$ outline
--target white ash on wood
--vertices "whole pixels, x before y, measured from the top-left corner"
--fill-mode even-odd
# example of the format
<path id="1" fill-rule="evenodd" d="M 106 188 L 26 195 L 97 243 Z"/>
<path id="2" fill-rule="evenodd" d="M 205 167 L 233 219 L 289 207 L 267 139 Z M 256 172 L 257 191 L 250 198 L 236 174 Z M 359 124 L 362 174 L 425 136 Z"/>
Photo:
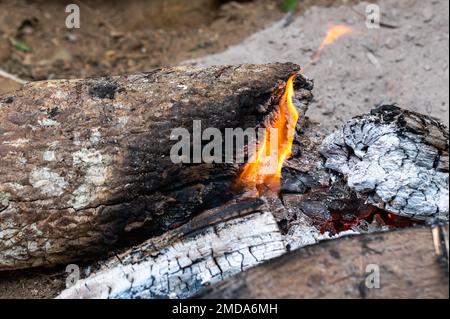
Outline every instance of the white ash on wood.
<path id="1" fill-rule="evenodd" d="M 286 250 L 281 233 L 275 220 L 262 200 L 255 199 L 236 203 L 231 203 L 219 209 L 205 212 L 177 230 L 170 231 L 160 237 L 151 239 L 129 251 L 125 252 L 105 263 L 100 270 L 83 280 L 78 281 L 74 286 L 63 291 L 57 298 L 187 298 L 199 292 L 202 288 L 244 271 L 256 265 L 284 254 Z"/>
<path id="2" fill-rule="evenodd" d="M 321 152 L 326 158 L 325 167 L 341 174 L 346 178 L 348 186 L 355 192 L 368 195 L 368 202 L 396 214 L 407 217 L 421 219 L 435 218 L 439 220 L 447 221 L 449 212 L 449 135 L 448 128 L 434 119 L 424 115 L 401 109 L 391 105 L 386 105 L 373 110 L 371 114 L 354 118 L 345 124 L 340 130 L 326 138 L 322 145 Z"/>
<path id="3" fill-rule="evenodd" d="M 432 231 L 429 227 L 413 228 L 389 232 L 361 235 L 330 241 L 301 249 L 290 253 L 221 282 L 205 289 L 195 297 L 213 299 L 220 298 L 229 299 L 276 298 L 274 299 L 305 298 L 342 299 L 346 298 L 365 299 L 449 299 L 448 254 L 444 261 L 436 254 Z M 379 270 L 379 283 L 369 276 Z M 441 228 L 447 235 L 446 245 L 448 246 L 448 223 Z"/>

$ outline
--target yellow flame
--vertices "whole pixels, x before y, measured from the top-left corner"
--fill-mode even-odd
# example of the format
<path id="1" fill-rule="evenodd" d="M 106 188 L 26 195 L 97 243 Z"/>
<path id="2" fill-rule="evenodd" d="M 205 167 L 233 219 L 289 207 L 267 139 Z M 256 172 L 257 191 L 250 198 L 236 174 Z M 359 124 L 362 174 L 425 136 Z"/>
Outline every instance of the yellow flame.
<path id="1" fill-rule="evenodd" d="M 329 29 L 329 30 L 327 35 L 322 42 L 318 50 L 322 50 L 324 47 L 333 43 L 338 39 L 343 36 L 352 32 L 351 28 L 345 25 L 336 25 Z"/>
<path id="2" fill-rule="evenodd" d="M 351 28 L 345 25 L 335 25 L 329 29 L 326 36 L 323 40 L 321 44 L 312 57 L 310 62 L 308 64 L 315 62 L 320 56 L 320 55 L 324 48 L 332 44 L 341 37 L 348 34 L 352 33 L 353 31 Z"/>
<path id="3" fill-rule="evenodd" d="M 296 126 L 299 116 L 298 112 L 293 103 L 294 87 L 293 81 L 300 72 L 296 72 L 287 81 L 285 91 L 280 101 L 278 114 L 273 127 L 265 127 L 263 143 L 259 146 L 254 159 L 246 164 L 238 179 L 238 183 L 247 186 L 257 186 L 263 184 L 274 191 L 278 191 L 280 187 L 281 173 L 284 162 L 292 153 L 292 146 L 295 135 Z M 275 132 L 277 133 L 275 146 L 270 144 L 274 139 L 271 135 Z"/>
<path id="4" fill-rule="evenodd" d="M 264 137 L 262 143 L 256 147 L 258 148 L 253 159 L 247 163 L 238 178 L 238 184 L 248 187 L 252 187 L 264 185 L 273 191 L 279 191 L 281 180 L 281 174 L 284 162 L 292 153 L 292 147 L 299 115 L 297 109 L 293 103 L 294 89 L 293 81 L 300 72 L 299 70 L 287 80 L 285 91 L 282 97 L 279 105 L 279 109 L 275 123 L 272 127 L 266 127 L 264 131 Z M 352 33 L 352 29 L 344 25 L 335 25 L 329 29 L 327 34 L 319 47 L 315 52 L 308 64 L 301 69 L 303 70 L 318 59 L 323 49 L 344 35 Z M 277 133 L 276 145 L 271 144 L 273 132 Z"/>

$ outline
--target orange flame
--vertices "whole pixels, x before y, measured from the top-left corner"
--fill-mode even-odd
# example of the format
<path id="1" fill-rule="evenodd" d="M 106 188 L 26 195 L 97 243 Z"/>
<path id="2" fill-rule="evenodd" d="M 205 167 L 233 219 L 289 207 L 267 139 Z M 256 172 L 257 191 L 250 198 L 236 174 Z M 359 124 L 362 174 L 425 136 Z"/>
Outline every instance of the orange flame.
<path id="1" fill-rule="evenodd" d="M 325 37 L 320 46 L 318 50 L 321 51 L 324 47 L 333 43 L 338 39 L 343 36 L 352 32 L 351 28 L 345 25 L 336 25 L 329 29 L 327 36 Z"/>
<path id="2" fill-rule="evenodd" d="M 315 62 L 320 56 L 320 55 L 324 48 L 328 46 L 333 43 L 341 37 L 348 34 L 352 33 L 353 31 L 351 28 L 345 25 L 335 25 L 329 29 L 327 34 L 326 36 L 319 47 L 315 52 L 309 64 Z"/>
<path id="3" fill-rule="evenodd" d="M 266 185 L 270 190 L 278 192 L 280 188 L 282 167 L 285 161 L 292 153 L 292 147 L 299 115 L 297 110 L 293 103 L 294 89 L 293 83 L 295 78 L 302 71 L 298 71 L 287 80 L 285 91 L 281 99 L 277 118 L 273 127 L 266 127 L 264 131 L 264 138 L 261 145 L 257 145 L 257 150 L 253 160 L 248 162 L 238 178 L 238 184 L 250 187 L 256 187 L 260 185 Z M 336 25 L 329 29 L 327 34 L 320 46 L 315 52 L 308 64 L 301 70 L 303 70 L 318 59 L 323 49 L 334 42 L 341 37 L 352 32 L 350 27 L 343 25 Z"/>
<path id="4" fill-rule="evenodd" d="M 263 184 L 273 191 L 279 191 L 280 185 L 282 167 L 284 162 L 292 154 L 292 146 L 295 135 L 296 126 L 299 116 L 298 112 L 293 103 L 294 87 L 293 83 L 300 70 L 289 78 L 287 82 L 285 91 L 280 101 L 277 118 L 273 127 L 266 127 L 264 131 L 264 139 L 261 145 L 258 145 L 258 149 L 253 160 L 247 163 L 238 179 L 238 183 L 248 186 L 257 186 Z"/>

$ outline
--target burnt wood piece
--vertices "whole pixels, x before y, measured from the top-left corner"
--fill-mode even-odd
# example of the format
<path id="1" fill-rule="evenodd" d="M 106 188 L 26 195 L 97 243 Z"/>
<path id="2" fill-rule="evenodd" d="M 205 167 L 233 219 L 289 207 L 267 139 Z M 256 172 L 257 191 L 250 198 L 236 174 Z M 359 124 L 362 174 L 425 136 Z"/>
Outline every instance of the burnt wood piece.
<path id="1" fill-rule="evenodd" d="M 161 236 L 149 240 L 103 263 L 100 268 L 87 278 L 79 281 L 73 286 L 63 291 L 57 298 L 133 298 L 187 298 L 197 293 L 206 286 L 220 281 L 234 274 L 239 273 L 270 259 L 280 256 L 286 252 L 282 236 L 277 224 L 264 201 L 259 198 L 229 203 L 214 210 L 206 211 L 179 228 L 168 232 Z"/>
<path id="2" fill-rule="evenodd" d="M 443 261 L 436 254 L 431 228 L 423 227 L 380 233 L 362 235 L 325 242 L 295 251 L 228 279 L 220 283 L 207 288 L 196 297 L 203 298 L 232 299 L 273 298 L 391 298 L 449 298 L 448 263 Z M 375 288 L 378 281 L 374 276 L 379 269 L 379 289 Z M 448 223 L 445 228 L 448 235 Z"/>
<path id="3" fill-rule="evenodd" d="M 172 129 L 182 127 L 192 131 L 193 120 L 202 120 L 202 128 L 243 128 L 263 126 L 276 111 L 285 81 L 299 66 L 288 64 L 249 65 L 205 68 L 182 67 L 163 69 L 134 75 L 82 80 L 64 80 L 30 83 L 17 92 L 0 97 L 0 270 L 67 263 L 73 260 L 95 256 L 110 249 L 116 244 L 128 245 L 162 233 L 187 221 L 191 216 L 220 205 L 234 197 L 232 186 L 239 169 L 238 164 L 173 164 L 169 157 L 170 149 L 176 142 L 169 139 Z M 297 103 L 306 105 L 311 98 L 312 82 L 299 75 L 295 84 L 300 99 Z"/>
<path id="4" fill-rule="evenodd" d="M 325 167 L 344 176 L 350 189 L 360 194 L 367 194 L 369 203 L 398 215 L 423 220 L 433 218 L 439 220 L 448 221 L 449 207 L 449 134 L 448 128 L 432 118 L 391 105 L 384 105 L 374 110 L 368 115 L 357 117 L 347 122 L 340 130 L 326 138 L 322 144 L 321 153 L 326 159 Z"/>
<path id="5" fill-rule="evenodd" d="M 342 233 L 362 233 L 398 227 L 408 227 L 414 224 L 428 223 L 437 220 L 448 222 L 449 173 L 448 168 L 448 129 L 437 121 L 427 116 L 405 110 L 395 106 L 383 105 L 375 109 L 369 114 L 362 115 L 348 121 L 343 128 L 328 136 L 322 133 L 319 125 L 310 122 L 303 115 L 297 128 L 292 157 L 287 160 L 283 168 L 282 188 L 279 196 L 283 205 L 276 204 L 272 210 L 284 234 L 287 246 L 291 249 L 299 248 Z M 359 186 L 363 184 L 376 186 L 376 190 Z M 397 206 L 400 202 L 408 203 L 403 207 Z M 373 170 L 365 170 L 366 167 L 378 167 Z M 386 188 L 393 196 L 387 197 Z M 375 209 L 373 205 L 380 207 Z"/>

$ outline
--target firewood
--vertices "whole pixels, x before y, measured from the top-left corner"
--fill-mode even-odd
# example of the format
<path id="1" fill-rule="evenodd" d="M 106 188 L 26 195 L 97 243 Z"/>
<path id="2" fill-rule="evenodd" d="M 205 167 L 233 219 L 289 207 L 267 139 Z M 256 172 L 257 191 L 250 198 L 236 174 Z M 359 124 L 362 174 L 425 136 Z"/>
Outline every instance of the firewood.
<path id="1" fill-rule="evenodd" d="M 206 286 L 220 281 L 234 274 L 239 273 L 265 261 L 281 255 L 286 251 L 277 223 L 261 199 L 253 199 L 225 205 L 219 209 L 206 211 L 178 229 L 170 231 L 159 237 L 151 239 L 140 245 L 115 257 L 103 264 L 100 269 L 87 278 L 79 281 L 73 286 L 63 291 L 58 298 L 161 298 L 187 298 L 197 293 Z"/>
<path id="2" fill-rule="evenodd" d="M 448 259 L 444 262 L 436 255 L 431 228 L 425 228 L 407 229 L 390 232 L 361 235 L 335 240 L 304 248 L 278 258 L 205 289 L 197 297 L 203 298 L 246 299 L 257 298 L 384 298 L 431 298 L 449 299 Z M 447 248 L 448 246 L 448 224 L 444 227 L 447 234 Z"/>
<path id="3" fill-rule="evenodd" d="M 65 81 L 52 81 L 30 84 L 12 96 L 3 96 L 0 100 L 0 153 L 2 160 L 0 171 L 0 270 L 66 263 L 77 260 L 103 259 L 103 254 L 124 246 L 142 250 L 138 243 L 156 236 L 175 238 L 159 246 L 161 251 L 178 241 L 196 245 L 208 239 L 200 236 L 193 241 L 182 231 L 195 220 L 202 225 L 193 228 L 205 228 L 209 209 L 230 211 L 223 206 L 231 201 L 245 202 L 257 194 L 264 203 L 263 213 L 273 215 L 286 252 L 350 231 L 356 233 L 385 229 L 393 226 L 384 224 L 380 214 L 393 213 L 409 218 L 400 222 L 411 226 L 420 221 L 440 220 L 448 221 L 448 208 L 441 199 L 448 197 L 448 131 L 438 122 L 428 117 L 391 106 L 383 106 L 366 115 L 351 120 L 339 131 L 326 137 L 318 125 L 304 117 L 311 97 L 312 81 L 300 76 L 295 84 L 297 90 L 294 101 L 300 113 L 292 155 L 284 164 L 280 194 L 274 193 L 260 185 L 255 189 L 237 189 L 235 183 L 240 167 L 238 163 L 218 164 L 174 164 L 168 156 L 171 147 L 170 132 L 175 127 L 192 128 L 192 119 L 202 120 L 203 127 L 232 128 L 260 127 L 270 125 L 284 89 L 284 81 L 299 67 L 291 64 L 257 65 L 197 69 L 188 67 L 159 70 L 144 74 L 100 79 Z M 388 163 L 383 175 L 362 174 L 369 163 Z M 412 151 L 413 157 L 407 157 L 399 164 L 394 156 L 385 162 L 385 146 L 389 149 L 388 156 Z M 241 226 L 254 223 L 255 232 L 248 233 L 256 239 L 261 221 L 236 218 Z M 224 240 L 223 251 L 239 251 L 242 243 Z M 413 177 L 411 181 L 398 180 L 398 170 Z M 396 193 L 394 197 L 382 196 L 387 185 Z M 176 288 L 164 292 L 168 295 L 185 296 Z M 412 205 L 396 206 L 396 202 L 404 197 Z M 110 274 L 105 272 L 105 285 L 109 282 Z M 128 268 L 130 276 L 139 276 Z M 155 263 L 144 258 L 142 263 Z M 426 207 L 425 200 L 430 200 L 431 205 Z"/>
<path id="4" fill-rule="evenodd" d="M 322 146 L 321 152 L 326 158 L 325 167 L 344 175 L 350 188 L 359 193 L 367 194 L 369 202 L 397 215 L 420 219 L 434 218 L 444 221 L 448 221 L 449 204 L 449 131 L 444 125 L 427 116 L 401 109 L 391 105 L 386 105 L 373 110 L 370 115 L 357 117 L 346 123 L 342 129 L 327 137 Z"/>
<path id="5" fill-rule="evenodd" d="M 224 203 L 234 197 L 232 186 L 239 168 L 239 164 L 174 164 L 169 157 L 171 147 L 175 142 L 170 140 L 171 130 L 180 126 L 191 131 L 194 120 L 201 120 L 202 127 L 229 128 L 255 128 L 264 124 L 276 110 L 277 102 L 284 82 L 299 67 L 292 64 L 271 64 L 215 67 L 204 69 L 188 67 L 169 68 L 135 75 L 82 80 L 62 80 L 31 83 L 13 94 L 0 96 L 0 270 L 59 264 L 94 256 L 111 249 L 116 245 L 130 245 L 134 242 L 158 235 L 187 221 L 191 216 Z M 311 97 L 312 82 L 300 76 L 295 83 L 302 103 L 307 104 Z"/>
<path id="6" fill-rule="evenodd" d="M 194 218 L 186 224 L 157 238 L 150 239 L 143 244 L 101 263 L 102 267 L 87 278 L 61 293 L 60 298 L 185 298 L 194 296 L 207 286 L 223 280 L 236 273 L 240 273 L 264 261 L 293 250 L 348 233 L 329 234 L 330 229 L 324 228 L 327 233 L 323 233 L 318 226 L 332 224 L 336 215 L 343 219 L 350 217 L 356 221 L 352 233 L 364 233 L 364 229 L 357 224 L 371 212 L 382 213 L 366 203 L 371 194 L 351 190 L 344 175 L 325 167 L 329 157 L 322 157 L 321 152 L 327 147 L 329 139 L 317 129 L 317 125 L 309 122 L 303 115 L 295 142 L 294 153 L 285 166 L 280 194 L 276 194 L 259 188 L 259 198 L 246 198 L 249 193 L 243 192 L 232 202 L 201 214 Z M 267 228 L 262 226 L 259 221 L 254 219 L 261 211 L 269 213 L 270 219 L 277 227 L 271 230 L 272 239 L 265 242 L 264 247 L 277 247 L 276 253 L 270 251 L 265 253 L 265 258 L 252 258 L 248 254 L 248 250 L 253 254 L 254 248 L 250 243 L 257 238 L 266 238 Z M 349 262 L 355 262 L 357 253 L 364 257 L 372 251 L 370 247 L 363 251 L 356 249 L 353 243 L 350 249 L 345 246 L 346 240 L 331 249 L 327 248 L 331 243 L 320 244 L 321 257 L 330 255 L 349 254 L 351 249 L 355 249 L 355 256 L 349 256 Z M 175 266 L 173 272 L 164 265 L 174 258 L 184 258 L 187 250 L 196 250 L 201 245 L 207 252 L 193 263 L 191 257 L 185 267 Z M 375 235 L 367 234 L 356 239 L 366 244 L 378 238 L 389 238 L 379 244 L 384 246 L 387 258 L 391 256 L 391 250 L 387 243 L 393 235 L 383 233 Z M 431 243 L 419 228 L 406 233 L 404 240 L 412 243 L 412 239 Z M 397 256 L 399 264 L 405 260 L 415 266 L 414 261 L 402 250 Z M 372 115 L 360 116 L 365 120 L 381 115 L 385 107 L 374 111 Z M 231 223 L 247 229 L 245 237 L 239 230 L 232 230 L 227 226 Z M 237 268 L 228 263 L 209 261 L 215 258 L 236 261 Z M 370 224 L 367 233 L 377 230 L 389 230 L 388 224 L 378 228 Z M 356 265 L 344 263 L 341 270 L 344 273 L 353 270 Z M 211 238 L 211 229 L 228 230 L 215 237 Z M 422 253 L 422 243 L 418 248 L 410 249 L 408 253 L 414 255 Z M 448 220 L 448 213 L 443 210 L 439 218 Z M 383 122 L 379 120 L 379 126 L 372 127 L 373 131 L 383 127 Z M 219 243 L 220 249 L 211 248 L 211 243 Z M 393 249 L 401 248 L 402 243 L 398 241 Z M 426 246 L 428 254 L 435 251 Z M 420 216 L 420 211 L 416 217 L 430 216 L 425 213 Z M 398 112 L 403 111 L 397 108 L 389 108 Z M 382 261 L 384 255 L 374 261 Z M 325 287 L 319 287 L 320 291 L 326 291 Z M 193 273 L 192 268 L 200 268 Z M 435 282 L 440 274 L 435 274 Z M 238 258 L 230 259 L 233 254 Z M 159 272 L 159 267 L 163 267 L 163 271 Z"/>
<path id="7" fill-rule="evenodd" d="M 285 212 L 277 219 L 286 237 L 287 243 L 292 250 L 315 242 L 323 238 L 322 234 L 327 232 L 332 236 L 343 231 L 361 233 L 438 221 L 448 222 L 449 212 L 448 200 L 449 196 L 449 141 L 448 128 L 430 117 L 389 105 L 376 107 L 370 114 L 362 115 L 350 120 L 334 133 L 327 136 L 320 132 L 316 125 L 308 122 L 302 125 L 302 135 L 296 139 L 294 155 L 286 162 L 283 172 L 282 187 L 280 195 Z M 310 225 L 315 225 L 320 231 L 315 231 Z"/>

